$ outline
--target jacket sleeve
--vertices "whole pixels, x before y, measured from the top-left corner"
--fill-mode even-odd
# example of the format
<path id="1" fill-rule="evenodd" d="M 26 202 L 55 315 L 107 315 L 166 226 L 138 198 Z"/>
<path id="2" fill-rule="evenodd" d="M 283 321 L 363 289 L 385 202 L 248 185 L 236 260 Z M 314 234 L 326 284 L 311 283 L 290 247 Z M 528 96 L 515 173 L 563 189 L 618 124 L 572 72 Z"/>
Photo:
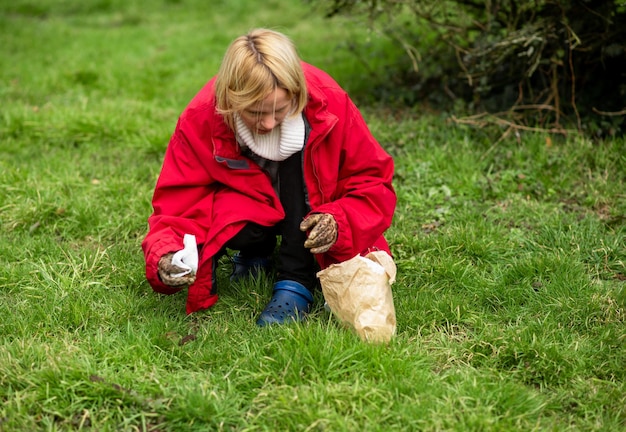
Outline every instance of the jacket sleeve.
<path id="1" fill-rule="evenodd" d="M 330 262 L 341 262 L 372 249 L 379 248 L 388 250 L 387 244 L 383 237 L 383 233 L 391 224 L 396 204 L 396 195 L 392 185 L 394 166 L 392 158 L 379 144 L 371 134 L 360 112 L 348 96 L 344 94 L 343 112 L 337 112 L 338 122 L 330 133 L 329 141 L 333 147 L 340 147 L 340 152 L 332 157 L 338 164 L 338 170 L 336 186 L 329 201 L 316 208 L 314 212 L 331 213 L 338 224 L 338 240 L 321 260 L 323 267 Z"/>
<path id="2" fill-rule="evenodd" d="M 186 233 L 195 235 L 198 245 L 204 244 L 208 219 L 212 213 L 212 194 L 207 194 L 207 189 L 214 182 L 201 162 L 202 152 L 211 152 L 191 146 L 182 129 L 180 120 L 167 148 L 163 164 L 152 199 L 153 213 L 148 219 L 149 231 L 142 244 L 146 265 L 146 277 L 155 291 L 169 294 L 181 290 L 163 285 L 158 276 L 158 261 L 164 254 L 177 251 L 183 248 L 183 237 Z"/>

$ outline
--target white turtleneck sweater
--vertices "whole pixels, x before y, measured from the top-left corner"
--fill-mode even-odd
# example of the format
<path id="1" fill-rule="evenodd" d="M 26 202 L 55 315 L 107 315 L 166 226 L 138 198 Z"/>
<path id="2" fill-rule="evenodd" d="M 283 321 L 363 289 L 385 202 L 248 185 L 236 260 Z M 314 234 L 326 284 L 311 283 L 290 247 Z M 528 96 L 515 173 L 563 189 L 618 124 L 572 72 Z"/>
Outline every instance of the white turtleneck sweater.
<path id="1" fill-rule="evenodd" d="M 248 152 L 250 157 L 262 168 L 267 171 L 270 176 L 274 189 L 279 197 L 280 193 L 278 174 L 279 163 L 285 160 L 303 149 L 305 137 L 305 126 L 303 114 L 295 116 L 287 116 L 280 125 L 274 128 L 270 133 L 262 135 L 255 135 L 250 130 L 243 122 L 239 116 L 235 114 L 236 130 L 237 140 L 243 151 Z"/>
<path id="2" fill-rule="evenodd" d="M 302 114 L 294 116 L 287 116 L 280 125 L 274 128 L 270 133 L 261 135 L 253 134 L 238 115 L 235 115 L 236 129 L 239 143 L 244 148 L 249 148 L 252 152 L 261 157 L 268 160 L 280 162 L 301 150 L 304 146 L 305 126 Z"/>

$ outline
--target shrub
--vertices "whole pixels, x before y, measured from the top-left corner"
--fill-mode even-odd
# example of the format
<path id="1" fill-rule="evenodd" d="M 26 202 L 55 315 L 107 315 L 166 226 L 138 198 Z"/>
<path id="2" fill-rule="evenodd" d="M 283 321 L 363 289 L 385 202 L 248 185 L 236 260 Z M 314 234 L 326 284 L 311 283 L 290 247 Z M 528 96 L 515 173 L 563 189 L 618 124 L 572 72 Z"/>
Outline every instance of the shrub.
<path id="1" fill-rule="evenodd" d="M 407 54 L 405 60 L 389 67 L 385 81 L 398 89 L 394 94 L 405 94 L 399 99 L 411 103 L 422 99 L 441 106 L 459 106 L 460 100 L 475 113 L 488 112 L 506 116 L 513 122 L 565 132 L 567 127 L 599 135 L 612 135 L 625 132 L 626 124 L 626 72 L 622 65 L 626 62 L 626 0 L 539 0 L 520 2 L 513 0 L 326 0 L 321 3 L 327 16 L 342 14 L 358 17 L 366 17 L 371 27 L 389 37 L 404 48 Z"/>

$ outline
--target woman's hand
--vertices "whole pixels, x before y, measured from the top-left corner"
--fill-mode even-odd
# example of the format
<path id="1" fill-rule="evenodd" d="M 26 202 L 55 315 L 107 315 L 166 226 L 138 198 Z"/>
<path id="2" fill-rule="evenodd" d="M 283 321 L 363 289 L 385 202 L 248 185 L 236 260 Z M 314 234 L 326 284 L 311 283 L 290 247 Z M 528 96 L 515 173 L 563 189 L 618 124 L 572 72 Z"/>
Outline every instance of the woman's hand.
<path id="1" fill-rule="evenodd" d="M 315 254 L 324 253 L 330 249 L 337 240 L 338 234 L 338 225 L 334 218 L 331 214 L 323 213 L 317 213 L 309 216 L 302 221 L 300 225 L 300 231 L 306 231 L 310 230 L 308 237 L 304 244 L 305 248 L 310 248 L 311 252 Z"/>
<path id="2" fill-rule="evenodd" d="M 172 276 L 185 272 L 186 270 L 172 263 L 172 258 L 175 253 L 168 253 L 160 258 L 158 265 L 158 273 L 161 280 L 164 284 L 173 287 L 181 287 L 190 285 L 195 282 L 196 276 L 194 273 L 189 273 L 182 276 Z"/>

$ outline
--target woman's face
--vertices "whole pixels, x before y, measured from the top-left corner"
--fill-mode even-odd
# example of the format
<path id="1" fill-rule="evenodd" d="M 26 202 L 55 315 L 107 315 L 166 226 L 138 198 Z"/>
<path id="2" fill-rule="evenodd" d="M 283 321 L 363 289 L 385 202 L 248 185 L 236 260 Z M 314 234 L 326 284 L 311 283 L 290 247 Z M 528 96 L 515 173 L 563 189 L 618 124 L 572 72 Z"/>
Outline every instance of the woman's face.
<path id="1" fill-rule="evenodd" d="M 276 88 L 265 97 L 262 101 L 243 110 L 240 114 L 242 120 L 252 133 L 262 135 L 266 134 L 272 131 L 276 126 L 280 125 L 285 118 L 290 112 L 293 106 L 293 100 L 289 98 L 288 93 L 285 89 L 280 88 Z"/>

